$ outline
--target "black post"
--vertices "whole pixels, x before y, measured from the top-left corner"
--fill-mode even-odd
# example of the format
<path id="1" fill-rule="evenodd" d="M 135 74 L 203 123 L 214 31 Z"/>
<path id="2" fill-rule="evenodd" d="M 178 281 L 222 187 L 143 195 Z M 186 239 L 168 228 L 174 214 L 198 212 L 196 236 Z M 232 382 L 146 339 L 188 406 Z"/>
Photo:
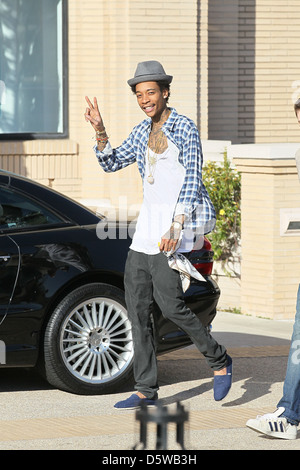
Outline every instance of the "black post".
<path id="1" fill-rule="evenodd" d="M 157 424 L 157 429 L 156 450 L 160 450 L 167 449 L 167 439 L 168 423 L 172 422 L 176 423 L 176 442 L 180 445 L 181 449 L 185 449 L 184 444 L 184 423 L 188 420 L 189 416 L 188 412 L 185 411 L 183 405 L 177 402 L 176 412 L 169 412 L 167 407 L 158 402 L 157 408 L 149 410 L 146 405 L 142 405 L 139 410 L 136 411 L 136 419 L 140 421 L 140 440 L 139 442 L 143 448 L 147 448 L 147 425 L 149 422 L 153 422 Z M 136 445 L 134 449 L 138 446 Z"/>

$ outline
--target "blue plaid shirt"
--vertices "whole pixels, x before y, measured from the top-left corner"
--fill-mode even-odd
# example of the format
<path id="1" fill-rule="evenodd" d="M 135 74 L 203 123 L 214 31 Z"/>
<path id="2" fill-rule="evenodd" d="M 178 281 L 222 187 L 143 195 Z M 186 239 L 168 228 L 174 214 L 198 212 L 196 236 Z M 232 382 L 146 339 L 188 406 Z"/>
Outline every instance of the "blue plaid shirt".
<path id="1" fill-rule="evenodd" d="M 185 228 L 195 230 L 203 234 L 209 233 L 215 227 L 216 216 L 214 208 L 206 189 L 202 181 L 202 165 L 203 161 L 202 148 L 198 130 L 194 122 L 185 116 L 178 114 L 174 108 L 172 108 L 171 114 L 162 127 L 163 134 L 175 144 L 179 151 L 178 159 L 185 169 L 185 178 L 178 199 L 176 213 L 178 213 L 178 206 L 183 210 L 179 212 L 185 214 Z M 108 142 L 104 150 L 100 152 L 95 145 L 94 149 L 99 162 L 104 171 L 109 172 L 114 172 L 136 162 L 142 178 L 144 180 L 145 166 L 145 158 L 151 126 L 151 119 L 147 118 L 134 128 L 128 137 L 119 147 L 112 149 Z"/>

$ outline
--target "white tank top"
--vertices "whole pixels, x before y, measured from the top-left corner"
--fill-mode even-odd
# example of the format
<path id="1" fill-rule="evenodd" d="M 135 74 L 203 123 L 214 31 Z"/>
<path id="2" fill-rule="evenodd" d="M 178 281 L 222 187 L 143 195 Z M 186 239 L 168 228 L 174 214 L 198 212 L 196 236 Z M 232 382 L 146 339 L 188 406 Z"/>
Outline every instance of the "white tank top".
<path id="1" fill-rule="evenodd" d="M 155 153 L 150 149 L 147 149 L 145 159 L 145 171 L 143 185 L 143 201 L 137 223 L 136 228 L 130 249 L 148 254 L 159 254 L 159 244 L 162 236 L 170 229 L 177 200 L 184 181 L 185 173 L 185 168 L 178 161 L 178 156 L 179 152 L 176 146 L 168 139 L 168 147 L 164 153 L 158 155 L 156 164 L 152 174 L 155 183 L 151 184 L 147 181 L 149 174 L 148 151 L 150 158 Z M 183 252 L 191 251 L 193 247 L 193 240 L 187 239 L 183 234 L 182 242 L 178 251 Z"/>

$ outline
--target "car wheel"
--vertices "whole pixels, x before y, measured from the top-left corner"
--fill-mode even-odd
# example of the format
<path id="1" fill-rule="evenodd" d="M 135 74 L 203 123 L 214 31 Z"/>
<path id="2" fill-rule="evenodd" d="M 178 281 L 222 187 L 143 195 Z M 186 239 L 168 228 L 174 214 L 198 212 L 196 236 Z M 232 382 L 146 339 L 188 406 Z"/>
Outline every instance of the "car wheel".
<path id="1" fill-rule="evenodd" d="M 45 367 L 46 378 L 54 387 L 77 394 L 98 394 L 116 391 L 132 378 L 133 348 L 131 326 L 126 309 L 123 291 L 113 286 L 101 283 L 93 283 L 78 288 L 69 294 L 56 308 L 50 318 L 45 331 L 44 345 Z"/>

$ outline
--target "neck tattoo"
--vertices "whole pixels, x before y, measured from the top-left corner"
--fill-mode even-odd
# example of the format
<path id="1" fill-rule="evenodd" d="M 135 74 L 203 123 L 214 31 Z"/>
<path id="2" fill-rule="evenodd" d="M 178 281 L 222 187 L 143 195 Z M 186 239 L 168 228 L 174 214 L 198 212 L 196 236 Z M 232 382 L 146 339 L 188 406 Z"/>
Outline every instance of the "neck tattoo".
<path id="1" fill-rule="evenodd" d="M 147 151 L 147 157 L 149 168 L 149 176 L 146 178 L 149 184 L 154 184 L 154 174 L 159 154 L 163 153 L 162 151 L 165 143 L 164 140 L 165 135 L 162 130 L 162 126 L 167 120 L 171 112 L 172 111 L 168 110 L 169 111 L 166 118 L 162 122 L 160 126 L 155 129 L 152 128 L 151 132 L 149 136 Z M 153 149 L 153 145 L 152 147 L 154 154 L 150 156 L 149 152 L 150 146 L 150 136 L 152 135 L 152 142 L 156 141 Z"/>
<path id="2" fill-rule="evenodd" d="M 157 139 L 154 154 L 150 156 L 149 149 L 149 140 L 148 143 L 147 156 L 149 168 L 149 175 L 147 178 L 148 183 L 153 184 L 154 182 L 154 174 L 158 157 L 158 154 L 160 154 L 161 146 L 162 141 L 164 136 L 163 131 L 160 131 L 160 135 Z"/>

